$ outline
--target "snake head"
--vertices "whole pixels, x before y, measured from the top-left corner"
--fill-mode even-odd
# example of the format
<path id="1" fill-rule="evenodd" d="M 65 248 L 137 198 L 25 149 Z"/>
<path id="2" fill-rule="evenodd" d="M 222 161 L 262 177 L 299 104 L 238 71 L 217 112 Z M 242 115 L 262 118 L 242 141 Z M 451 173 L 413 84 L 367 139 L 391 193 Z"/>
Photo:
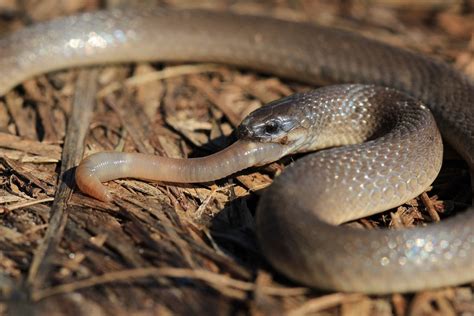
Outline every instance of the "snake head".
<path id="1" fill-rule="evenodd" d="M 297 103 L 299 102 L 297 96 L 293 95 L 269 103 L 251 113 L 242 121 L 237 130 L 237 135 L 239 139 L 255 141 L 255 142 L 278 143 L 285 145 L 292 145 L 299 144 L 304 136 L 306 129 L 302 127 L 301 110 Z"/>

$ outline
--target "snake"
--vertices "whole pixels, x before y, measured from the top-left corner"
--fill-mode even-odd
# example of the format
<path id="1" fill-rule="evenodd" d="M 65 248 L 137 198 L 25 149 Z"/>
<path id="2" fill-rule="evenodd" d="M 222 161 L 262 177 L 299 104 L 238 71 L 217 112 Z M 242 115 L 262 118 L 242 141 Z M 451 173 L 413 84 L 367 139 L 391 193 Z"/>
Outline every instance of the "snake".
<path id="1" fill-rule="evenodd" d="M 167 62 L 214 62 L 257 71 L 313 85 L 333 84 L 271 102 L 247 116 L 235 131 L 239 139 L 230 146 L 209 156 L 189 159 L 178 159 L 135 153 L 99 152 L 84 159 L 76 170 L 76 183 L 81 191 L 100 200 L 112 201 L 113 197 L 101 182 L 124 177 L 175 182 L 205 182 L 228 176 L 245 168 L 263 165 L 295 152 L 308 153 L 286 168 L 261 195 L 256 212 L 256 236 L 263 255 L 277 273 L 297 283 L 323 290 L 379 294 L 416 291 L 474 282 L 474 211 L 472 207 L 444 220 L 421 227 L 398 229 L 360 229 L 341 224 L 395 207 L 422 193 L 436 177 L 441 167 L 443 151 L 441 135 L 463 158 L 472 171 L 474 164 L 474 85 L 470 79 L 446 63 L 419 53 L 396 47 L 343 30 L 307 23 L 286 21 L 268 17 L 193 9 L 181 10 L 158 8 L 144 10 L 127 8 L 90 12 L 36 24 L 4 36 L 0 41 L 0 94 L 4 94 L 31 76 L 71 67 L 128 62 L 154 61 Z"/>

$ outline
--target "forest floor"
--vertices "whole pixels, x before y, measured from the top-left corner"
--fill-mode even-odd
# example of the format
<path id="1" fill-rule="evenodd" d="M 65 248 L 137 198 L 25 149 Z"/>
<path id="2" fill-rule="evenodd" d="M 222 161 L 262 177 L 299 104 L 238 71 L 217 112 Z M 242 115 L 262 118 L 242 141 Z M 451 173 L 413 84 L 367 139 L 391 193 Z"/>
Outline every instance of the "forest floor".
<path id="1" fill-rule="evenodd" d="M 469 284 L 418 293 L 375 296 L 346 293 L 327 293 L 300 286 L 278 274 L 263 258 L 256 241 L 254 215 L 260 194 L 292 159 L 287 159 L 209 184 L 189 185 L 170 185 L 133 180 L 112 181 L 106 185 L 117 198 L 114 203 L 103 203 L 81 194 L 74 186 L 71 169 L 85 156 L 103 150 L 135 151 L 175 157 L 204 156 L 223 148 L 229 143 L 228 136 L 248 113 L 270 101 L 311 87 L 299 83 L 231 67 L 202 64 L 139 63 L 101 66 L 84 69 L 72 69 L 41 75 L 26 81 L 0 99 L 0 315 L 62 315 L 234 314 L 343 315 L 474 315 L 474 286 Z M 184 8 L 191 6 L 315 23 L 342 28 L 444 60 L 474 79 L 474 2 L 457 0 L 365 0 L 305 0 L 241 1 L 141 0 L 133 3 L 155 3 L 160 6 Z M 468 205 L 470 198 L 469 173 L 453 150 L 447 150 L 444 167 L 432 190 L 398 208 L 355 222 L 363 228 L 389 227 L 396 228 L 423 225 L 446 215 L 457 205 Z M 76 13 L 131 4 L 127 1 L 71 0 L 0 0 L 0 36 L 39 22 Z"/>

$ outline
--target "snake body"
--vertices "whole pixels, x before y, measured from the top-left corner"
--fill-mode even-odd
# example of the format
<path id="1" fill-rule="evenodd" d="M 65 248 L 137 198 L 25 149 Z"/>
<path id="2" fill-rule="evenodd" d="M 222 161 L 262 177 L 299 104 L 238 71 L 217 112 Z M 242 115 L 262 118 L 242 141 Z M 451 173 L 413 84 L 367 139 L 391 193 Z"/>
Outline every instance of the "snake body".
<path id="1" fill-rule="evenodd" d="M 309 155 L 288 168 L 275 181 L 259 202 L 257 213 L 257 233 L 264 255 L 277 270 L 302 283 L 324 289 L 375 293 L 404 292 L 474 281 L 474 213 L 472 209 L 440 223 L 417 229 L 367 231 L 333 225 L 392 207 L 403 202 L 424 190 L 436 175 L 440 167 L 441 143 L 429 111 L 411 96 L 419 99 L 430 108 L 443 137 L 460 153 L 472 169 L 474 165 L 474 86 L 467 78 L 444 63 L 410 52 L 342 31 L 303 23 L 288 22 L 267 18 L 192 10 L 180 11 L 157 9 L 143 11 L 130 9 L 94 12 L 44 23 L 19 31 L 0 40 L 0 94 L 5 93 L 26 78 L 41 73 L 74 66 L 133 61 L 212 61 L 253 69 L 313 84 L 332 82 L 354 82 L 389 87 L 403 92 L 368 85 L 344 85 L 279 101 L 243 122 L 238 133 L 244 138 L 233 148 L 244 149 L 246 158 L 257 153 L 256 165 L 267 162 L 265 156 L 286 153 L 286 142 L 295 140 L 285 137 L 273 142 L 256 133 L 259 121 L 270 109 L 278 114 L 281 108 L 299 113 L 299 128 L 312 120 L 329 130 L 309 128 L 321 143 L 310 149 L 345 144 L 350 145 Z M 119 176 L 134 176 L 129 168 L 134 158 L 148 164 L 148 157 L 130 155 L 125 157 L 116 154 L 103 154 L 99 168 L 92 157 L 78 167 L 78 185 L 86 190 L 100 188 L 100 180 L 113 179 L 116 175 L 104 173 L 93 185 L 89 186 L 95 172 L 109 171 L 107 161 L 122 162 L 124 167 Z M 288 109 L 288 101 L 296 97 L 299 110 Z M 235 161 L 230 148 L 225 155 L 227 165 Z M 315 114 L 316 102 L 323 105 L 323 114 Z M 189 179 L 194 182 L 204 179 L 194 173 Z M 371 101 L 387 105 L 373 109 Z M 107 200 L 109 196 L 103 192 L 96 197 Z M 352 145 L 360 140 L 368 140 L 362 145 Z M 213 161 L 218 164 L 222 156 L 215 156 Z M 379 102 L 380 95 L 389 101 Z M 288 121 L 280 120 L 283 127 Z M 344 124 L 341 118 L 350 119 Z"/>

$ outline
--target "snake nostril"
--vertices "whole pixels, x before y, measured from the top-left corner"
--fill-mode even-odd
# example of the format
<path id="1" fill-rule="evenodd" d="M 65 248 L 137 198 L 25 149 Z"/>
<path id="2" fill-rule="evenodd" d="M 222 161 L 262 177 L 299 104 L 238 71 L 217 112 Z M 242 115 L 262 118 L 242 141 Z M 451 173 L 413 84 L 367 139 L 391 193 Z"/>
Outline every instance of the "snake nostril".
<path id="1" fill-rule="evenodd" d="M 245 126 L 241 126 L 243 125 L 239 126 L 236 132 L 236 135 L 238 139 L 247 139 L 251 137 L 252 135 L 252 130 Z"/>

